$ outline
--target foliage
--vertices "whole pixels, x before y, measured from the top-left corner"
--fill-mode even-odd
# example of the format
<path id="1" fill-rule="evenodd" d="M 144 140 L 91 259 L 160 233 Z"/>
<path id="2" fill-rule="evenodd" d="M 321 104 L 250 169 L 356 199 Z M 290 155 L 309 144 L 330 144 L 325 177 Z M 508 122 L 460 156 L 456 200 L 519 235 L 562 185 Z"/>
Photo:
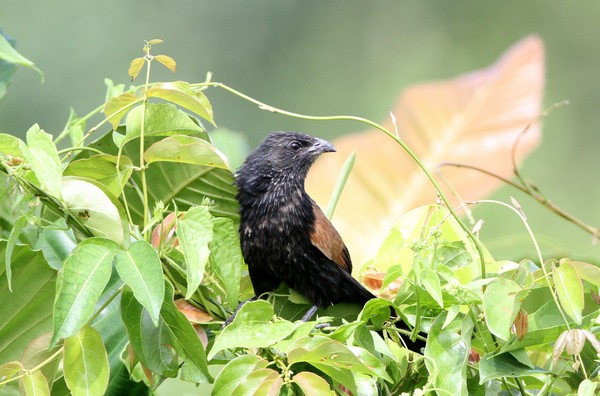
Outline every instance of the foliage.
<path id="1" fill-rule="evenodd" d="M 105 118 L 83 135 L 88 117 L 71 116 L 66 128 L 54 139 L 35 124 L 27 133 L 26 141 L 0 133 L 2 192 L 0 258 L 0 386 L 8 393 L 15 391 L 17 382 L 25 394 L 117 394 L 155 390 L 167 377 L 197 383 L 212 383 L 214 395 L 286 394 L 391 394 L 429 392 L 458 395 L 506 392 L 516 394 L 595 393 L 598 371 L 598 295 L 600 268 L 568 259 L 496 261 L 469 228 L 447 207 L 428 203 L 397 219 L 362 273 L 367 284 L 384 298 L 371 299 L 363 308 L 340 304 L 320 311 L 316 321 L 298 321 L 310 304 L 285 286 L 264 300 L 246 303 L 228 327 L 220 327 L 241 300 L 253 296 L 237 238 L 238 215 L 230 163 L 239 163 L 243 149 L 239 135 L 216 129 L 209 133 L 202 123 L 215 124 L 212 107 L 204 92 L 207 87 L 220 87 L 271 111 L 311 119 L 359 119 L 355 117 L 309 117 L 275 109 L 219 83 L 150 83 L 149 76 L 154 59 L 174 72 L 176 61 L 165 55 L 151 55 L 151 48 L 161 40 L 150 40 L 144 46 L 144 56 L 133 60 L 128 73 L 133 79 L 146 67 L 145 84 L 128 89 L 108 83 L 108 99 L 100 109 Z M 402 341 L 427 334 L 427 347 L 420 353 L 409 352 Z M 410 152 L 402 140 L 384 127 L 362 119 L 379 130 Z M 393 325 L 401 316 L 414 330 L 402 331 Z M 108 132 L 92 143 L 86 143 L 93 133 L 109 126 Z M 60 151 L 56 145 L 68 136 L 73 146 Z M 516 202 L 508 206 L 528 225 Z M 349 176 L 352 158 L 340 180 Z M 432 178 L 415 155 L 414 160 Z"/>

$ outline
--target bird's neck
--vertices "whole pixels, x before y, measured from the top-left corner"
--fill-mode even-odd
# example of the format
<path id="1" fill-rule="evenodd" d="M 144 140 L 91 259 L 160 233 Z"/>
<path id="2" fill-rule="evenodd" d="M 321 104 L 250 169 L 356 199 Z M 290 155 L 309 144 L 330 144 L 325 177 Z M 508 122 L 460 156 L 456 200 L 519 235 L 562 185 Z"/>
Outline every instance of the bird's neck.
<path id="1" fill-rule="evenodd" d="M 261 175 L 261 183 L 256 183 L 256 180 L 249 183 L 241 183 L 238 187 L 238 200 L 242 206 L 247 209 L 258 208 L 269 212 L 273 212 L 285 207 L 292 205 L 298 205 L 303 199 L 308 197 L 305 191 L 304 182 L 306 178 L 295 175 L 272 174 L 274 175 Z"/>

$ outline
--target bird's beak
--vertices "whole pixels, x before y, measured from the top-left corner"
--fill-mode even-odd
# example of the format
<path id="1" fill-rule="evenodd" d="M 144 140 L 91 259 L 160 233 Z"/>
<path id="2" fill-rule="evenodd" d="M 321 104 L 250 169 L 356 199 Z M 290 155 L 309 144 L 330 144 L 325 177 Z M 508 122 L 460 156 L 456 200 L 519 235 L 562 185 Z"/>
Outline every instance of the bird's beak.
<path id="1" fill-rule="evenodd" d="M 312 152 L 320 154 L 320 153 L 331 152 L 336 152 L 334 145 L 327 141 L 322 139 L 317 138 L 311 149 Z"/>

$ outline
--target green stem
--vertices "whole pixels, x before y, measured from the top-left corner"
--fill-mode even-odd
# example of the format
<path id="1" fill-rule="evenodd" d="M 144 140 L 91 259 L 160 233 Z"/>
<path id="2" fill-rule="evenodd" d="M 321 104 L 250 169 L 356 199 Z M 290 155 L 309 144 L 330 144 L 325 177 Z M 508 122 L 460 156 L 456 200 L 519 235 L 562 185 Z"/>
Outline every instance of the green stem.
<path id="1" fill-rule="evenodd" d="M 69 126 L 68 123 L 58 136 L 54 139 L 54 143 L 56 144 L 58 143 L 65 138 L 69 134 L 69 130 L 74 127 L 81 124 L 85 124 L 88 120 L 102 110 L 104 106 L 104 104 L 99 106 L 84 116 L 78 119 L 74 124 Z"/>
<path id="2" fill-rule="evenodd" d="M 89 322 L 86 323 L 91 324 L 102 311 L 120 294 L 126 285 L 124 284 L 123 284 L 111 295 L 93 315 L 88 321 Z"/>
<path id="3" fill-rule="evenodd" d="M 58 154 L 61 155 L 65 153 L 73 152 L 78 151 L 88 151 L 92 152 L 96 154 L 105 154 L 105 153 L 97 149 L 91 147 L 85 146 L 81 146 L 79 147 L 72 147 L 68 148 L 58 151 Z"/>
<path id="4" fill-rule="evenodd" d="M 152 58 L 147 54 L 146 59 L 147 64 L 146 71 L 146 77 L 144 89 L 141 121 L 140 130 L 140 149 L 139 153 L 140 159 L 140 170 L 141 184 L 143 196 L 143 225 L 142 229 L 146 230 L 148 221 L 148 191 L 145 170 L 144 154 L 145 150 L 144 144 L 145 132 L 145 121 L 148 101 L 147 92 L 149 85 L 151 64 Z M 148 241 L 150 235 L 147 231 L 142 234 L 143 238 Z"/>
<path id="5" fill-rule="evenodd" d="M 61 347 L 49 357 L 39 364 L 33 368 L 29 370 L 25 370 L 25 373 L 19 375 L 5 380 L 0 382 L 0 387 L 10 382 L 17 380 L 33 373 L 42 369 L 45 365 L 49 363 L 55 359 L 61 354 L 62 354 L 64 350 L 64 346 Z"/>

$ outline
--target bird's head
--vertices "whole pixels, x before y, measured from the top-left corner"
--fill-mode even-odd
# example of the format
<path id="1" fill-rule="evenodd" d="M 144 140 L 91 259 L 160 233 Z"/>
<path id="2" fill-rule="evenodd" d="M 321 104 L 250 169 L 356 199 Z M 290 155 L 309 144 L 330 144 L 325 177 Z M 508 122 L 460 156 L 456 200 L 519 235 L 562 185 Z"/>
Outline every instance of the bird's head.
<path id="1" fill-rule="evenodd" d="M 254 184 L 263 182 L 268 183 L 272 179 L 292 179 L 303 184 L 309 169 L 319 155 L 325 152 L 336 152 L 335 147 L 327 141 L 304 134 L 295 132 L 274 132 L 267 136 L 263 142 L 248 157 L 237 173 L 237 181 L 238 187 L 248 187 L 248 183 Z"/>

